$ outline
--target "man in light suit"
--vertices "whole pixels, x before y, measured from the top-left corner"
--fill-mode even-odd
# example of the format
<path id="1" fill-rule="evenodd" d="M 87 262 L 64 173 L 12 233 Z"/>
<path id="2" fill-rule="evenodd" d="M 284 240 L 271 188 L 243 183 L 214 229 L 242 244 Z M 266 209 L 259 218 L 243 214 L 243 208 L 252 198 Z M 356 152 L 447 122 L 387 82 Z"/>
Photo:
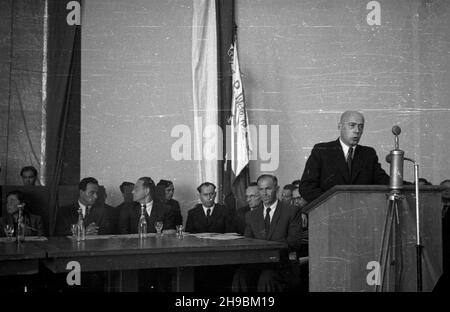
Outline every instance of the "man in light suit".
<path id="1" fill-rule="evenodd" d="M 237 270 L 234 276 L 232 287 L 233 291 L 247 291 L 251 290 L 264 291 L 282 291 L 287 290 L 291 287 L 289 286 L 299 282 L 291 279 L 299 278 L 294 275 L 294 269 L 289 261 L 288 253 L 292 251 L 299 251 L 301 244 L 301 216 L 299 208 L 288 204 L 277 199 L 277 193 L 279 189 L 277 178 L 271 175 L 263 175 L 258 178 L 257 182 L 260 195 L 262 202 L 259 207 L 249 212 L 246 216 L 246 221 L 245 236 L 249 238 L 253 238 L 287 243 L 288 249 L 280 254 L 280 263 L 263 265 L 252 265 L 244 266 Z"/>
<path id="2" fill-rule="evenodd" d="M 363 115 L 356 111 L 346 111 L 341 116 L 338 128 L 340 131 L 340 136 L 337 140 L 329 142 L 316 144 L 312 150 L 304 169 L 299 189 L 302 197 L 308 202 L 312 201 L 329 189 L 336 185 L 343 185 L 354 184 L 369 185 L 374 184 L 385 185 L 389 185 L 389 177 L 381 167 L 376 152 L 372 147 L 364 146 L 358 144 L 363 133 L 365 120 Z"/>

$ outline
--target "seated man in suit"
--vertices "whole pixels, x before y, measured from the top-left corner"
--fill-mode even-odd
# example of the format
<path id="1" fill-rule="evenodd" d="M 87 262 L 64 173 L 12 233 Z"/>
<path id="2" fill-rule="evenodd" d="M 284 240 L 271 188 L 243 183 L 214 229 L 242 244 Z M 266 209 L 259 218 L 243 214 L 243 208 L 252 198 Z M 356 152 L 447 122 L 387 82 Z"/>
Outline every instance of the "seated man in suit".
<path id="1" fill-rule="evenodd" d="M 301 217 L 299 209 L 277 199 L 277 193 L 279 189 L 277 178 L 274 175 L 260 175 L 257 181 L 258 187 L 262 202 L 257 209 L 249 212 L 246 216 L 246 220 L 245 237 L 274 241 L 285 242 L 288 246 L 288 253 L 282 253 L 280 256 L 280 263 L 275 264 L 253 265 L 243 266 L 237 270 L 234 276 L 232 287 L 233 291 L 282 291 L 290 289 L 296 283 L 298 283 L 295 272 L 295 267 L 290 263 L 288 255 L 289 251 L 298 251 L 301 246 Z"/>
<path id="2" fill-rule="evenodd" d="M 112 233 L 116 234 L 120 234 L 119 227 L 119 222 L 120 212 L 126 207 L 130 206 L 133 202 L 133 196 L 132 192 L 134 188 L 134 184 L 135 183 L 123 181 L 119 187 L 123 197 L 123 202 L 116 207 L 110 210 L 110 220 Z"/>
<path id="3" fill-rule="evenodd" d="M 285 202 L 289 203 L 292 201 L 293 197 L 293 193 L 296 188 L 295 185 L 291 184 L 288 184 L 284 186 L 281 194 L 281 201 L 285 201 Z"/>
<path id="4" fill-rule="evenodd" d="M 110 224 L 107 210 L 103 204 L 95 204 L 98 198 L 99 184 L 95 178 L 91 177 L 81 179 L 78 186 L 79 192 L 79 197 L 77 202 L 67 206 L 60 207 L 57 213 L 57 219 L 55 227 L 55 236 L 66 236 L 71 235 L 71 225 L 78 222 L 79 214 L 79 209 L 81 209 L 83 220 L 85 227 L 86 235 L 105 235 L 110 234 Z M 105 284 L 106 278 L 104 272 L 85 272 L 83 275 L 84 282 L 78 287 L 68 287 L 66 281 L 66 274 L 57 274 L 49 279 L 55 278 L 54 287 L 57 287 L 57 291 L 88 291 L 101 292 L 105 290 Z"/>
<path id="5" fill-rule="evenodd" d="M 147 233 L 156 233 L 155 222 L 159 221 L 163 221 L 163 229 L 166 233 L 168 229 L 174 231 L 176 225 L 174 219 L 171 207 L 155 198 L 155 185 L 153 180 L 149 177 L 140 177 L 137 181 L 132 192 L 134 201 L 124 206 L 120 211 L 119 224 L 119 230 L 121 234 L 131 234 L 138 233 L 138 223 L 143 209 L 147 223 Z M 170 278 L 170 270 L 164 269 L 156 270 L 139 270 L 139 291 L 145 292 L 154 291 L 171 291 Z"/>
<path id="6" fill-rule="evenodd" d="M 71 225 L 78 222 L 78 211 L 81 209 L 86 231 L 86 235 L 101 235 L 110 234 L 110 224 L 108 215 L 106 209 L 103 205 L 94 205 L 98 197 L 99 183 L 94 177 L 88 177 L 81 180 L 79 184 L 79 197 L 77 202 L 67 206 L 60 207 L 57 216 L 55 228 L 55 236 L 64 236 L 71 235 Z"/>
<path id="7" fill-rule="evenodd" d="M 126 206 L 120 211 L 119 222 L 119 230 L 120 234 L 129 234 L 138 233 L 138 226 L 142 208 L 144 208 L 144 212 L 147 222 L 147 233 L 156 233 L 155 222 L 159 221 L 163 221 L 163 230 L 174 230 L 176 225 L 172 212 L 171 207 L 159 201 L 154 200 L 155 185 L 153 181 L 150 177 L 142 177 L 137 180 L 132 193 L 134 202 Z"/>
<path id="8" fill-rule="evenodd" d="M 244 234 L 245 230 L 245 217 L 248 212 L 254 210 L 259 206 L 261 202 L 261 198 L 259 194 L 258 186 L 256 182 L 252 182 L 246 189 L 246 200 L 249 205 L 237 209 L 234 223 L 235 229 L 234 231 L 242 235 Z"/>
<path id="9" fill-rule="evenodd" d="M 381 167 L 376 153 L 373 148 L 366 146 L 358 145 L 363 133 L 365 120 L 361 113 L 354 111 L 346 111 L 341 116 L 338 128 L 340 131 L 340 136 L 337 140 L 325 143 L 316 144 L 312 150 L 307 162 L 301 179 L 300 192 L 303 198 L 308 202 L 312 201 L 329 189 L 336 185 L 357 184 L 361 184 L 365 185 L 372 184 L 388 185 L 390 181 L 389 177 Z"/>
<path id="10" fill-rule="evenodd" d="M 195 207 L 188 211 L 188 214 L 185 228 L 187 233 L 224 233 L 233 231 L 233 225 L 234 213 L 225 206 L 220 204 L 215 204 L 216 190 L 215 192 L 216 187 L 213 183 L 205 182 L 200 185 L 197 189 L 199 193 L 201 204 L 197 204 Z"/>
<path id="11" fill-rule="evenodd" d="M 186 232 L 193 233 L 225 233 L 234 231 L 233 227 L 234 213 L 226 206 L 215 203 L 216 192 L 215 191 L 216 187 L 213 183 L 205 182 L 200 185 L 197 189 L 202 204 L 198 204 L 188 212 L 186 224 Z M 220 292 L 229 291 L 229 287 L 231 282 L 231 276 L 232 268 L 225 266 L 203 266 L 195 268 L 195 281 L 194 286 L 195 290 L 200 292 L 215 291 Z"/>

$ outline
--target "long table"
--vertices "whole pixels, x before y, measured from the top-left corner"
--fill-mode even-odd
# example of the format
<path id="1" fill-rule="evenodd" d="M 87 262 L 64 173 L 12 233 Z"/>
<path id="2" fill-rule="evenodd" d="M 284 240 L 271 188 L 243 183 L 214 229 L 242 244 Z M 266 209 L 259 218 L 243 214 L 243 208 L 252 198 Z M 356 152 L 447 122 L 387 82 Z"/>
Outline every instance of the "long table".
<path id="1" fill-rule="evenodd" d="M 65 237 L 53 237 L 44 242 L 27 243 L 29 248 L 40 252 L 33 255 L 40 259 L 41 263 L 54 273 L 68 272 L 67 265 L 69 261 L 76 261 L 80 264 L 81 272 L 104 271 L 119 271 L 119 290 L 136 290 L 137 270 L 155 268 L 175 268 L 174 285 L 176 291 L 193 291 L 193 268 L 199 266 L 279 262 L 280 251 L 287 248 L 287 244 L 276 242 L 243 238 L 231 240 L 216 240 L 199 238 L 192 236 L 186 236 L 182 239 L 177 239 L 175 235 L 151 236 L 142 240 L 134 235 L 117 235 L 113 236 L 90 238 L 81 242 Z M 132 282 L 124 286 L 130 278 Z M 21 261 L 26 258 L 17 257 Z"/>

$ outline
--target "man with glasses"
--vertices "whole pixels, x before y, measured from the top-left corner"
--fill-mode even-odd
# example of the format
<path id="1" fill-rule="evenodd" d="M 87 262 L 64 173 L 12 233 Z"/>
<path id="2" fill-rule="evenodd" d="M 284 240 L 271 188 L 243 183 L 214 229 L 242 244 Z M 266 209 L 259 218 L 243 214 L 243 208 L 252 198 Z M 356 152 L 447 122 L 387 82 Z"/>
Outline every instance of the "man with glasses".
<path id="1" fill-rule="evenodd" d="M 389 185 L 389 177 L 381 167 L 376 152 L 372 147 L 364 146 L 358 144 L 363 133 L 365 120 L 363 115 L 356 111 L 346 111 L 341 116 L 338 125 L 340 132 L 340 136 L 337 140 L 329 142 L 316 144 L 312 150 L 311 154 L 308 159 L 302 176 L 299 190 L 302 197 L 308 202 L 310 202 L 318 197 L 326 191 L 336 185 L 346 185 L 350 184 L 359 185 L 370 185 L 374 184 L 385 185 Z"/>
<path id="2" fill-rule="evenodd" d="M 245 217 L 248 212 L 253 210 L 257 208 L 261 202 L 260 194 L 259 193 L 258 186 L 256 182 L 252 182 L 246 189 L 246 200 L 249 205 L 237 209 L 234 223 L 235 227 L 235 231 L 240 234 L 243 235 L 245 231 Z"/>

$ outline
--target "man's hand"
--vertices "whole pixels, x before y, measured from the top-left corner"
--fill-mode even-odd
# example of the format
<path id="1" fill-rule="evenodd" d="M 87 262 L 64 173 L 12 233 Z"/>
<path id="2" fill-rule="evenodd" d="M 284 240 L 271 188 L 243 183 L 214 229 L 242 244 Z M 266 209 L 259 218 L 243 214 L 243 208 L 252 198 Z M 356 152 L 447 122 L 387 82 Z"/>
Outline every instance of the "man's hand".
<path id="1" fill-rule="evenodd" d="M 86 229 L 86 235 L 98 235 L 98 231 L 99 227 L 94 223 L 96 222 L 93 222 L 87 226 Z"/>

